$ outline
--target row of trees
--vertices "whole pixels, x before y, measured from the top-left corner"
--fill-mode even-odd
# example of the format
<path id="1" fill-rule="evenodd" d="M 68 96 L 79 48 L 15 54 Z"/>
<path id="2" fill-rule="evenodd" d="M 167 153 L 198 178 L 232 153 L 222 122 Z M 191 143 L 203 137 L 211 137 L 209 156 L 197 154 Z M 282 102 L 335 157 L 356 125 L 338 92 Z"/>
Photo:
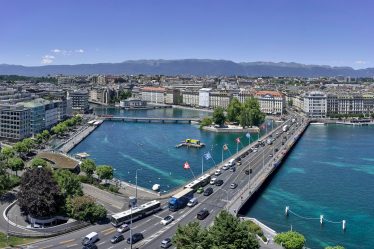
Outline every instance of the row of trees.
<path id="1" fill-rule="evenodd" d="M 241 248 L 252 249 L 256 249 L 260 248 L 259 244 L 255 236 L 251 231 L 248 223 L 241 221 L 236 217 L 224 210 L 219 215 L 215 217 L 214 224 L 208 228 L 201 227 L 198 222 L 191 222 L 184 226 L 178 226 L 176 233 L 172 238 L 174 246 L 179 249 L 236 249 Z"/>
<path id="2" fill-rule="evenodd" d="M 21 179 L 20 190 L 18 194 L 18 203 L 23 213 L 35 217 L 50 217 L 58 214 L 61 215 L 67 215 L 75 219 L 93 222 L 106 218 L 106 211 L 104 207 L 96 204 L 92 198 L 83 195 L 82 187 L 78 176 L 75 174 L 67 170 L 52 170 L 48 167 L 38 167 L 29 169 L 25 172 Z"/>
<path id="3" fill-rule="evenodd" d="M 65 133 L 74 127 L 82 122 L 82 117 L 78 115 L 76 115 L 76 116 L 59 123 L 50 130 L 55 134 L 60 135 L 61 135 Z"/>
<path id="4" fill-rule="evenodd" d="M 258 100 L 253 97 L 249 98 L 248 97 L 242 105 L 237 98 L 233 98 L 230 102 L 227 108 L 227 115 L 225 115 L 225 110 L 221 107 L 216 107 L 213 113 L 213 118 L 211 121 L 218 125 L 222 126 L 226 120 L 232 122 L 239 123 L 242 127 L 257 126 L 262 123 L 265 119 L 265 114 L 261 112 L 260 107 Z M 210 120 L 204 118 L 204 124 L 208 124 Z"/>

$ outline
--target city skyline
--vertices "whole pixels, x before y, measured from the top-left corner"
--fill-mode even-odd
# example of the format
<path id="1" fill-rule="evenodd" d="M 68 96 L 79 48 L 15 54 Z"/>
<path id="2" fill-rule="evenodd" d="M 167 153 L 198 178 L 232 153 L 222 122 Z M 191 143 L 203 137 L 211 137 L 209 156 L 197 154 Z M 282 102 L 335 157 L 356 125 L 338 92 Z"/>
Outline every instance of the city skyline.
<path id="1" fill-rule="evenodd" d="M 291 0 L 287 1 L 238 1 L 234 3 L 226 1 L 193 1 L 176 3 L 171 1 L 143 1 L 129 2 L 111 1 L 107 2 L 97 1 L 66 1 L 56 4 L 49 1 L 41 0 L 32 2 L 16 1 L 2 1 L 2 9 L 6 10 L 0 18 L 0 27 L 2 31 L 2 38 L 0 42 L 0 63 L 30 66 L 96 63 L 146 59 L 220 59 L 238 62 L 268 61 L 337 66 L 349 66 L 356 69 L 374 67 L 373 49 L 371 45 L 374 35 L 372 24 L 374 19 L 370 12 L 374 4 L 369 1 L 362 1 L 358 4 L 353 1 L 323 1 L 303 2 Z"/>

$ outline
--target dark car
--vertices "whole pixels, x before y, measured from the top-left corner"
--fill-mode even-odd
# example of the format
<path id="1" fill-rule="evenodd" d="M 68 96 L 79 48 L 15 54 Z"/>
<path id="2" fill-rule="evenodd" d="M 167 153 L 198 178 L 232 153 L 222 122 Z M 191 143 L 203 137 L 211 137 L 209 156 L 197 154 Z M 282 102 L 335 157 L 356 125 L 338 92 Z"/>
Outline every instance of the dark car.
<path id="1" fill-rule="evenodd" d="M 236 167 L 231 167 L 229 170 L 229 171 L 234 172 L 236 171 Z"/>
<path id="2" fill-rule="evenodd" d="M 123 234 L 117 233 L 119 234 L 114 235 L 111 240 L 110 240 L 112 244 L 118 243 L 119 242 L 123 240 L 124 240 L 124 238 Z"/>
<path id="3" fill-rule="evenodd" d="M 280 150 L 277 148 L 276 147 L 275 152 L 278 152 Z"/>
<path id="4" fill-rule="evenodd" d="M 251 173 L 252 173 L 252 169 L 248 170 L 245 170 L 245 174 L 248 175 Z"/>
<path id="5" fill-rule="evenodd" d="M 217 186 L 221 186 L 224 182 L 224 181 L 220 179 L 216 181 L 215 185 Z"/>
<path id="6" fill-rule="evenodd" d="M 197 214 L 197 219 L 202 220 L 203 220 L 209 215 L 209 211 L 208 210 L 204 208 L 205 209 L 200 210 Z"/>
<path id="7" fill-rule="evenodd" d="M 212 194 L 213 193 L 213 189 L 210 187 L 205 190 L 203 195 L 206 196 L 208 196 Z"/>
<path id="8" fill-rule="evenodd" d="M 142 233 L 136 233 L 132 235 L 132 240 L 131 238 L 127 238 L 127 243 L 130 244 L 134 244 L 143 239 L 144 239 L 144 237 Z"/>
<path id="9" fill-rule="evenodd" d="M 97 248 L 96 244 L 91 243 L 91 244 L 86 245 L 81 249 L 97 249 Z"/>

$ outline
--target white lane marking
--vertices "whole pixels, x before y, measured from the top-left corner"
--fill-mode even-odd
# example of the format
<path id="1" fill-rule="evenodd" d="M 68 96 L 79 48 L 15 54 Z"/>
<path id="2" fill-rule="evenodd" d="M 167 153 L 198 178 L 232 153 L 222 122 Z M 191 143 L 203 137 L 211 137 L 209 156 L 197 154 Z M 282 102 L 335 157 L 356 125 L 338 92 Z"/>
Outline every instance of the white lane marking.
<path id="1" fill-rule="evenodd" d="M 146 232 L 146 228 L 145 230 L 141 231 L 142 234 Z"/>
<path id="2" fill-rule="evenodd" d="M 159 218 L 159 219 L 163 219 L 163 218 L 155 214 L 152 216 Z"/>
<path id="3" fill-rule="evenodd" d="M 101 245 L 105 243 L 105 241 L 101 242 L 96 245 Z"/>

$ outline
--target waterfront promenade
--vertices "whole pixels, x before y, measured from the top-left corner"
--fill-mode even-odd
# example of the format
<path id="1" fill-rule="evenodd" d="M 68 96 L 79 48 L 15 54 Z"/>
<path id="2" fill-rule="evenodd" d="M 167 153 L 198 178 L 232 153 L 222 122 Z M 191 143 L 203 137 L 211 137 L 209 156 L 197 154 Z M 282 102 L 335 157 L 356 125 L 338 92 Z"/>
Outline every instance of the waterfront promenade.
<path id="1" fill-rule="evenodd" d="M 79 131 L 75 133 L 66 140 L 65 140 L 63 144 L 59 146 L 58 150 L 64 153 L 67 153 L 78 144 L 85 138 L 94 131 L 97 127 L 98 126 L 88 126 L 84 125 Z"/>

